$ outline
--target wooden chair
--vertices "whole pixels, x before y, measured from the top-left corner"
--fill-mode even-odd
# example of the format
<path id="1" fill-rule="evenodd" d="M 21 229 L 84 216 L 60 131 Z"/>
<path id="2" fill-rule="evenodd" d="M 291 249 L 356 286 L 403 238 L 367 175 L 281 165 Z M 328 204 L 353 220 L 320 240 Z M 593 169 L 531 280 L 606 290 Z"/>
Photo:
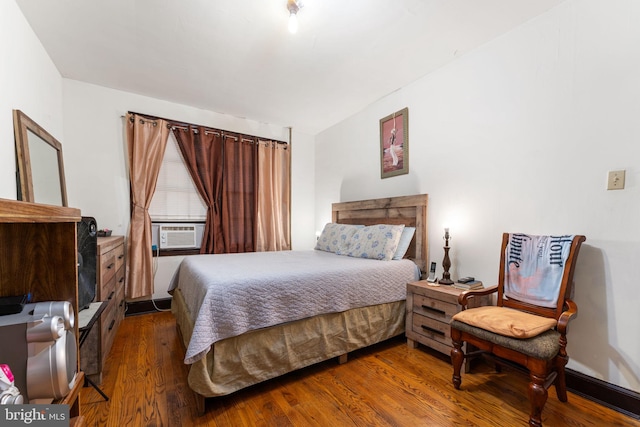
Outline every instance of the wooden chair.
<path id="1" fill-rule="evenodd" d="M 504 233 L 503 237 L 498 286 L 465 292 L 458 297 L 463 310 L 453 317 L 451 323 L 453 378 L 454 388 L 461 389 L 461 367 L 465 357 L 471 357 L 481 353 L 493 354 L 499 370 L 502 362 L 509 361 L 527 369 L 530 377 L 528 392 L 531 408 L 529 426 L 542 426 L 541 414 L 548 395 L 547 389 L 554 383 L 558 399 L 563 402 L 567 401 L 565 378 L 565 367 L 568 362 L 566 350 L 567 340 L 567 327 L 569 320 L 577 314 L 577 306 L 571 299 L 575 265 L 581 244 L 586 240 L 584 236 L 538 236 Z M 497 306 L 466 309 L 469 298 L 497 293 Z M 464 354 L 463 342 L 473 346 L 478 350 Z M 532 268 L 538 272 L 532 276 L 526 270 Z M 542 276 L 544 283 L 537 283 Z M 538 262 L 538 267 L 530 265 Z"/>

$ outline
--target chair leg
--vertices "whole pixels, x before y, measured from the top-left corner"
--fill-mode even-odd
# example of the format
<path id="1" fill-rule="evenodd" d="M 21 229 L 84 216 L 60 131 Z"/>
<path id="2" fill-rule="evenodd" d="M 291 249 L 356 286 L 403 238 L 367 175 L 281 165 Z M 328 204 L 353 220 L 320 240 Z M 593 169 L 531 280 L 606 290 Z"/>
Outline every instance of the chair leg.
<path id="1" fill-rule="evenodd" d="M 453 347 L 451 351 L 451 357 L 453 368 L 453 375 L 452 380 L 455 388 L 460 390 L 461 382 L 461 369 L 464 359 L 464 353 L 462 349 L 463 342 L 460 340 L 461 336 L 461 332 L 457 330 L 452 328 L 451 331 L 452 341 Z"/>
<path id="2" fill-rule="evenodd" d="M 556 360 L 556 368 L 557 376 L 555 380 L 555 384 L 556 394 L 558 398 L 561 402 L 567 402 L 568 400 L 566 386 L 565 367 L 568 362 L 568 357 L 558 356 Z"/>
<path id="3" fill-rule="evenodd" d="M 529 426 L 534 427 L 542 427 L 542 422 L 541 415 L 548 396 L 548 392 L 544 385 L 545 385 L 546 375 L 539 375 L 533 372 L 530 372 L 530 379 L 531 381 L 529 385 L 528 392 L 531 406 L 531 410 L 529 422 Z"/>

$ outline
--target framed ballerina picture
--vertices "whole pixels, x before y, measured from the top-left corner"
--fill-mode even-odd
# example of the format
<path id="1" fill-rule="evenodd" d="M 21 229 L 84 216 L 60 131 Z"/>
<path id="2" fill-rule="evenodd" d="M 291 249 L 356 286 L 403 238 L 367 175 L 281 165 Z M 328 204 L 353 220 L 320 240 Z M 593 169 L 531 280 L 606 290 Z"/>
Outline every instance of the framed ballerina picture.
<path id="1" fill-rule="evenodd" d="M 380 120 L 380 135 L 381 179 L 404 174 L 408 174 L 409 170 L 408 122 L 408 108 L 405 108 Z"/>

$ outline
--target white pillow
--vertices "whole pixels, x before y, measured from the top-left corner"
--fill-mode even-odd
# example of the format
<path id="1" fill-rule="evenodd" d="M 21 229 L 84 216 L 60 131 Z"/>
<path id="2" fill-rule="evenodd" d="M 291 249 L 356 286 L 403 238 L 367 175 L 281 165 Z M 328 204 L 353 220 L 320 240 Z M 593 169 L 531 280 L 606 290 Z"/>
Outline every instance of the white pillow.
<path id="1" fill-rule="evenodd" d="M 347 248 L 351 238 L 358 228 L 364 227 L 360 225 L 355 225 L 332 223 L 327 223 L 317 241 L 315 249 L 334 253 L 338 253 Z"/>
<path id="2" fill-rule="evenodd" d="M 416 230 L 416 227 L 409 227 L 405 226 L 403 230 L 399 241 L 398 246 L 392 258 L 394 260 L 398 260 L 403 259 L 409 247 Z"/>
<path id="3" fill-rule="evenodd" d="M 380 224 L 357 229 L 351 238 L 351 243 L 346 251 L 341 253 L 349 256 L 382 260 L 391 260 L 397 248 L 400 237 L 405 226 L 403 225 L 390 225 Z"/>

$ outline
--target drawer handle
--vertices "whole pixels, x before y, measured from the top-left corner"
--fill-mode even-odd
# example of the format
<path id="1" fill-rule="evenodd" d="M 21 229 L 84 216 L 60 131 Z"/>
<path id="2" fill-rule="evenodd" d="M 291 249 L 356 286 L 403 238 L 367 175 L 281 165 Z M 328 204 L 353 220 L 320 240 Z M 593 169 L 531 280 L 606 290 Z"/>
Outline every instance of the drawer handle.
<path id="1" fill-rule="evenodd" d="M 115 322 L 115 319 L 113 319 L 110 324 L 108 330 L 111 331 L 114 326 Z"/>
<path id="2" fill-rule="evenodd" d="M 111 269 L 113 268 L 115 264 L 113 263 L 112 263 L 106 267 L 108 268 L 106 269 Z"/>
<path id="3" fill-rule="evenodd" d="M 432 333 L 437 334 L 443 337 L 445 336 L 445 333 L 430 327 L 423 325 L 421 325 L 421 328 L 427 332 L 431 332 Z"/>
<path id="4" fill-rule="evenodd" d="M 120 254 L 118 257 L 119 260 L 123 258 L 124 258 L 124 254 Z"/>
<path id="5" fill-rule="evenodd" d="M 122 276 L 119 280 L 118 282 L 120 283 L 124 282 L 124 276 Z"/>
<path id="6" fill-rule="evenodd" d="M 124 299 L 120 301 L 119 307 L 122 307 L 123 306 L 125 302 Z"/>
<path id="7" fill-rule="evenodd" d="M 421 307 L 426 310 L 429 311 L 436 313 L 440 315 L 445 316 L 446 314 L 446 312 L 442 310 L 431 307 L 430 306 L 422 305 Z"/>
<path id="8" fill-rule="evenodd" d="M 111 293 L 109 295 L 108 300 L 110 301 L 113 297 L 115 293 L 115 291 L 111 291 Z"/>

